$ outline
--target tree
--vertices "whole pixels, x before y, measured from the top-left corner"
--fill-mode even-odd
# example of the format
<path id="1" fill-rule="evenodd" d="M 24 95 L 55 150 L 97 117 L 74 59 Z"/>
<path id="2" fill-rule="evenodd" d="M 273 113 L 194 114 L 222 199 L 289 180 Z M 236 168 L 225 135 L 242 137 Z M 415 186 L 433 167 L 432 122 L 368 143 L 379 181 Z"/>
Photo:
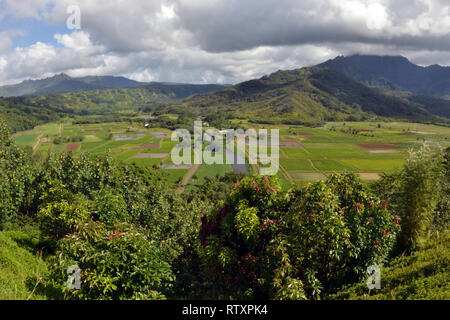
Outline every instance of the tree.
<path id="1" fill-rule="evenodd" d="M 393 211 L 397 213 L 401 219 L 401 231 L 398 241 L 398 250 L 403 251 L 409 251 L 416 246 L 421 239 L 431 227 L 433 219 L 433 214 L 438 202 L 443 196 L 443 189 L 445 169 L 443 165 L 444 161 L 442 152 L 424 144 L 419 150 L 410 150 L 408 159 L 402 170 L 398 172 L 390 174 L 384 174 L 380 180 L 374 184 L 374 188 L 379 195 L 390 202 Z"/>

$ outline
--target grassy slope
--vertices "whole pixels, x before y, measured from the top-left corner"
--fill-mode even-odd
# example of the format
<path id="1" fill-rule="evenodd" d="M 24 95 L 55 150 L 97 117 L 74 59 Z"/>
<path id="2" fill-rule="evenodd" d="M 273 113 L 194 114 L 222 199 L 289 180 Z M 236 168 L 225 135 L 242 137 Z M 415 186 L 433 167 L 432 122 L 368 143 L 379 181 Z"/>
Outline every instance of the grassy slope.
<path id="1" fill-rule="evenodd" d="M 375 291 L 369 292 L 365 283 L 359 284 L 344 289 L 330 298 L 337 299 L 364 299 L 379 300 L 434 299 L 450 299 L 450 234 L 448 233 L 436 239 L 426 241 L 421 248 L 414 252 L 409 256 L 400 257 L 392 261 L 386 268 L 382 268 L 381 273 L 381 289 Z"/>
<path id="2" fill-rule="evenodd" d="M 37 235 L 36 231 L 25 229 L 21 231 L 0 231 L 0 300 L 45 299 L 45 296 L 38 294 L 34 291 L 35 286 L 39 283 L 39 278 L 43 276 L 47 270 L 46 265 L 40 255 L 35 253 L 35 246 L 37 242 Z"/>

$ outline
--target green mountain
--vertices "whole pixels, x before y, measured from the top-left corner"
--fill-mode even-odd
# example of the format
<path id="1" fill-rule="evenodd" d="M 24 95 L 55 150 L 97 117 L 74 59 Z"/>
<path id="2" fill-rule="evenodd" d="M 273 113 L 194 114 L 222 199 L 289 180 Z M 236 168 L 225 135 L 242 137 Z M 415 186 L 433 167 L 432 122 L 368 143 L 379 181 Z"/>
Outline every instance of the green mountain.
<path id="1" fill-rule="evenodd" d="M 153 84 L 132 88 L 109 89 L 99 90 L 88 90 L 57 94 L 37 95 L 31 95 L 14 97 L 0 98 L 0 117 L 6 119 L 13 131 L 25 130 L 41 123 L 58 120 L 59 118 L 68 116 L 101 115 L 110 114 L 124 110 L 138 110 L 157 103 L 172 101 L 185 98 L 195 94 L 204 93 L 223 88 L 225 86 L 217 85 L 171 84 L 169 83 L 151 83 Z"/>
<path id="2" fill-rule="evenodd" d="M 180 84 L 170 83 L 153 83 L 133 88 L 123 88 L 79 91 L 66 93 L 0 98 L 0 117 L 6 118 L 13 130 L 24 130 L 42 122 L 53 121 L 61 117 L 93 115 L 111 115 L 124 110 L 152 112 L 156 114 L 177 113 L 184 119 L 200 117 L 219 123 L 224 119 L 237 118 L 262 123 L 315 124 L 327 121 L 353 121 L 376 120 L 384 117 L 417 121 L 450 122 L 450 101 L 403 91 L 393 90 L 381 91 L 376 88 L 371 88 L 350 78 L 340 71 L 319 67 L 312 67 L 286 71 L 279 71 L 261 78 L 240 83 L 233 86 Z M 93 77 L 83 79 L 92 84 L 98 83 L 102 79 Z M 61 81 L 58 86 L 63 86 L 66 81 Z"/>
<path id="3" fill-rule="evenodd" d="M 368 86 L 378 88 L 384 90 L 405 90 L 415 94 L 424 95 L 428 95 L 443 98 L 450 98 L 450 67 L 443 67 L 438 65 L 434 65 L 426 67 L 419 66 L 411 63 L 407 58 L 400 56 L 354 55 L 349 57 L 340 56 L 318 65 L 318 67 L 324 67 L 342 72 L 351 78 Z"/>
<path id="4" fill-rule="evenodd" d="M 33 95 L 56 93 L 61 93 L 77 91 L 113 88 L 122 88 L 135 87 L 145 84 L 122 77 L 102 76 L 74 78 L 62 73 L 48 78 L 37 80 L 26 80 L 18 84 L 0 87 L 0 96 L 6 97 L 28 95 L 35 94 Z"/>
<path id="5" fill-rule="evenodd" d="M 0 87 L 0 96 L 7 97 L 27 95 L 37 95 L 54 94 L 81 91 L 110 89 L 133 88 L 146 86 L 167 92 L 169 94 L 175 91 L 175 95 L 183 98 L 192 94 L 201 93 L 225 87 L 220 85 L 195 85 L 187 84 L 165 83 L 152 82 L 148 83 L 131 80 L 124 77 L 106 76 L 90 76 L 75 78 L 69 76 L 65 74 L 60 74 L 49 78 L 38 80 L 26 80 L 18 84 Z"/>
<path id="6" fill-rule="evenodd" d="M 285 71 L 279 71 L 259 79 L 247 81 L 221 90 L 206 94 L 194 96 L 187 99 L 169 104 L 171 109 L 195 111 L 197 115 L 214 114 L 222 114 L 228 117 L 246 118 L 255 121 L 273 123 L 279 122 L 288 123 L 310 123 L 335 120 L 366 120 L 381 117 L 389 117 L 405 119 L 424 120 L 438 119 L 433 113 L 436 108 L 427 109 L 427 106 L 419 101 L 411 101 L 405 98 L 389 95 L 368 87 L 347 77 L 343 73 L 325 68 L 314 67 Z"/>

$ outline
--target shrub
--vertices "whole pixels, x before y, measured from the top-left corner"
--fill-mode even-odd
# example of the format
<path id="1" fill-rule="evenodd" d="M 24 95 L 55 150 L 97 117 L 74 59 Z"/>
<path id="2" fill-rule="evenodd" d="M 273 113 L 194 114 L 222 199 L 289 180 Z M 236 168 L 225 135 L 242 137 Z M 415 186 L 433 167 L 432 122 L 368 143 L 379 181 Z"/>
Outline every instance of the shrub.
<path id="1" fill-rule="evenodd" d="M 90 220 L 77 226 L 76 233 L 68 235 L 59 242 L 60 246 L 56 254 L 50 261 L 50 273 L 46 280 L 47 286 L 52 286 L 59 289 L 66 299 L 165 299 L 163 292 L 167 290 L 173 280 L 173 276 L 169 264 L 165 261 L 159 245 L 155 242 L 151 241 L 143 234 L 141 230 L 129 224 L 123 223 L 108 227 L 102 223 Z M 67 288 L 67 269 L 71 266 L 78 266 L 81 270 L 81 286 L 79 290 Z"/>
<path id="2" fill-rule="evenodd" d="M 221 202 L 216 208 L 202 218 L 202 225 L 200 233 L 200 239 L 202 246 L 200 255 L 204 264 L 206 276 L 210 286 L 209 296 L 219 298 L 275 298 L 274 288 L 279 288 L 279 297 L 288 296 L 302 296 L 302 291 L 298 282 L 295 287 L 287 284 L 287 275 L 281 270 L 278 274 L 274 271 L 282 266 L 281 259 L 284 245 L 276 238 L 280 228 L 279 221 L 287 201 L 279 192 L 280 188 L 275 180 L 264 177 L 246 177 L 234 185 L 233 189 L 225 201 Z M 301 291 L 298 295 L 286 290 L 294 287 Z M 277 280 L 277 275 L 282 278 Z"/>
<path id="3" fill-rule="evenodd" d="M 393 217 L 387 209 L 387 203 L 368 194 L 358 178 L 352 173 L 342 175 L 333 175 L 326 181 L 320 181 L 312 184 L 302 190 L 297 190 L 291 194 L 292 202 L 289 212 L 286 232 L 289 236 L 290 250 L 290 258 L 298 273 L 296 277 L 303 281 L 308 297 L 319 298 L 320 294 L 332 291 L 344 283 L 354 282 L 363 277 L 368 266 L 384 262 L 394 244 L 399 227 L 399 221 L 397 217 Z"/>
<path id="4" fill-rule="evenodd" d="M 19 217 L 19 212 L 27 206 L 29 194 L 28 189 L 32 183 L 33 177 L 33 169 L 31 163 L 31 156 L 16 146 L 10 137 L 9 130 L 4 122 L 0 120 L 0 204 L 0 225 L 7 221 L 16 221 Z"/>
<path id="5" fill-rule="evenodd" d="M 433 215 L 432 230 L 439 232 L 443 232 L 449 229 L 450 223 L 450 146 L 445 152 L 443 162 L 445 175 L 441 187 L 441 194 L 439 198 L 435 209 Z"/>
<path id="6" fill-rule="evenodd" d="M 48 202 L 42 205 L 37 215 L 37 218 L 41 225 L 41 228 L 45 234 L 52 237 L 52 238 L 59 239 L 69 233 L 74 231 L 75 227 L 78 223 L 83 222 L 90 217 L 89 203 L 83 195 L 79 194 L 78 195 L 74 195 L 67 199 L 63 199 L 56 201 Z M 59 190 L 50 190 L 50 192 L 57 191 Z"/>
<path id="7" fill-rule="evenodd" d="M 352 255 L 349 267 L 353 270 L 346 276 L 352 278 L 362 278 L 366 273 L 367 267 L 371 265 L 384 263 L 396 242 L 396 238 L 400 230 L 400 225 L 401 219 L 392 210 L 390 203 L 373 195 L 355 174 L 349 173 L 331 175 L 326 183 L 333 189 L 339 200 L 340 213 L 343 213 L 345 222 L 350 231 L 350 242 L 352 245 Z"/>
<path id="8" fill-rule="evenodd" d="M 388 211 L 388 203 L 370 194 L 355 174 L 331 175 L 327 181 L 319 181 L 301 189 L 292 190 L 286 194 L 279 192 L 279 187 L 266 177 L 247 177 L 234 185 L 234 189 L 224 202 L 203 218 L 200 239 L 203 247 L 201 254 L 206 273 L 215 284 L 210 289 L 215 297 L 291 299 L 318 298 L 334 290 L 343 284 L 357 281 L 365 275 L 368 266 L 384 263 L 395 242 L 400 220 Z"/>
<path id="9" fill-rule="evenodd" d="M 309 297 L 318 298 L 323 286 L 326 291 L 335 278 L 342 278 L 345 271 L 342 267 L 345 265 L 344 259 L 351 250 L 350 237 L 350 231 L 345 223 L 343 215 L 339 213 L 339 202 L 337 197 L 326 183 L 322 181 L 309 186 L 304 192 L 293 194 L 293 203 L 291 207 L 288 224 L 292 226 L 287 230 L 290 234 L 289 240 L 292 246 L 290 254 L 301 279 L 306 280 Z"/>
<path id="10" fill-rule="evenodd" d="M 117 195 L 111 187 L 106 187 L 100 190 L 94 191 L 91 196 L 93 197 L 92 214 L 94 220 L 98 220 L 108 225 L 112 225 L 117 222 L 127 222 L 131 220 L 131 218 L 128 213 L 127 205 L 122 195 Z"/>

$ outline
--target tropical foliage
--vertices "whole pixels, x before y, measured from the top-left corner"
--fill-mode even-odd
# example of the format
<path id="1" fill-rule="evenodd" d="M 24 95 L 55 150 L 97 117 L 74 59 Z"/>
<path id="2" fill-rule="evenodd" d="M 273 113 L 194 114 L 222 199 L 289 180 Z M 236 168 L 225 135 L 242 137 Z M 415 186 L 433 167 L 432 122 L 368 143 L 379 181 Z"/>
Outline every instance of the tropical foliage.
<path id="1" fill-rule="evenodd" d="M 9 281 L 19 281 L 21 297 L 81 299 L 158 299 L 173 298 L 246 299 L 293 299 L 358 298 L 373 294 L 357 283 L 365 283 L 368 266 L 378 265 L 401 278 L 411 279 L 411 284 L 400 283 L 405 289 L 396 288 L 397 280 L 391 277 L 386 278 L 390 292 L 384 291 L 377 297 L 403 298 L 431 296 L 445 299 L 447 290 L 435 289 L 448 273 L 448 251 L 449 155 L 426 146 L 411 154 L 403 170 L 383 176 L 380 181 L 370 186 L 351 173 L 329 175 L 327 179 L 287 190 L 282 189 L 276 177 L 230 175 L 220 178 L 208 178 L 198 191 L 179 194 L 158 170 L 118 162 L 107 155 L 72 154 L 68 152 L 40 159 L 16 146 L 12 141 L 5 123 L 0 122 L 0 241 L 5 244 L 5 250 L 0 250 L 0 261 Z M 33 238 L 25 240 L 22 230 L 32 230 Z M 423 284 L 420 276 L 421 270 L 431 270 Z M 22 274 L 30 272 L 32 283 L 27 282 Z M 13 258 L 23 262 L 23 267 L 19 268 Z M 2 291 L 0 296 L 10 295 L 10 291 Z M 11 253 L 16 249 L 18 257 Z M 441 257 L 431 258 L 436 253 Z"/>

